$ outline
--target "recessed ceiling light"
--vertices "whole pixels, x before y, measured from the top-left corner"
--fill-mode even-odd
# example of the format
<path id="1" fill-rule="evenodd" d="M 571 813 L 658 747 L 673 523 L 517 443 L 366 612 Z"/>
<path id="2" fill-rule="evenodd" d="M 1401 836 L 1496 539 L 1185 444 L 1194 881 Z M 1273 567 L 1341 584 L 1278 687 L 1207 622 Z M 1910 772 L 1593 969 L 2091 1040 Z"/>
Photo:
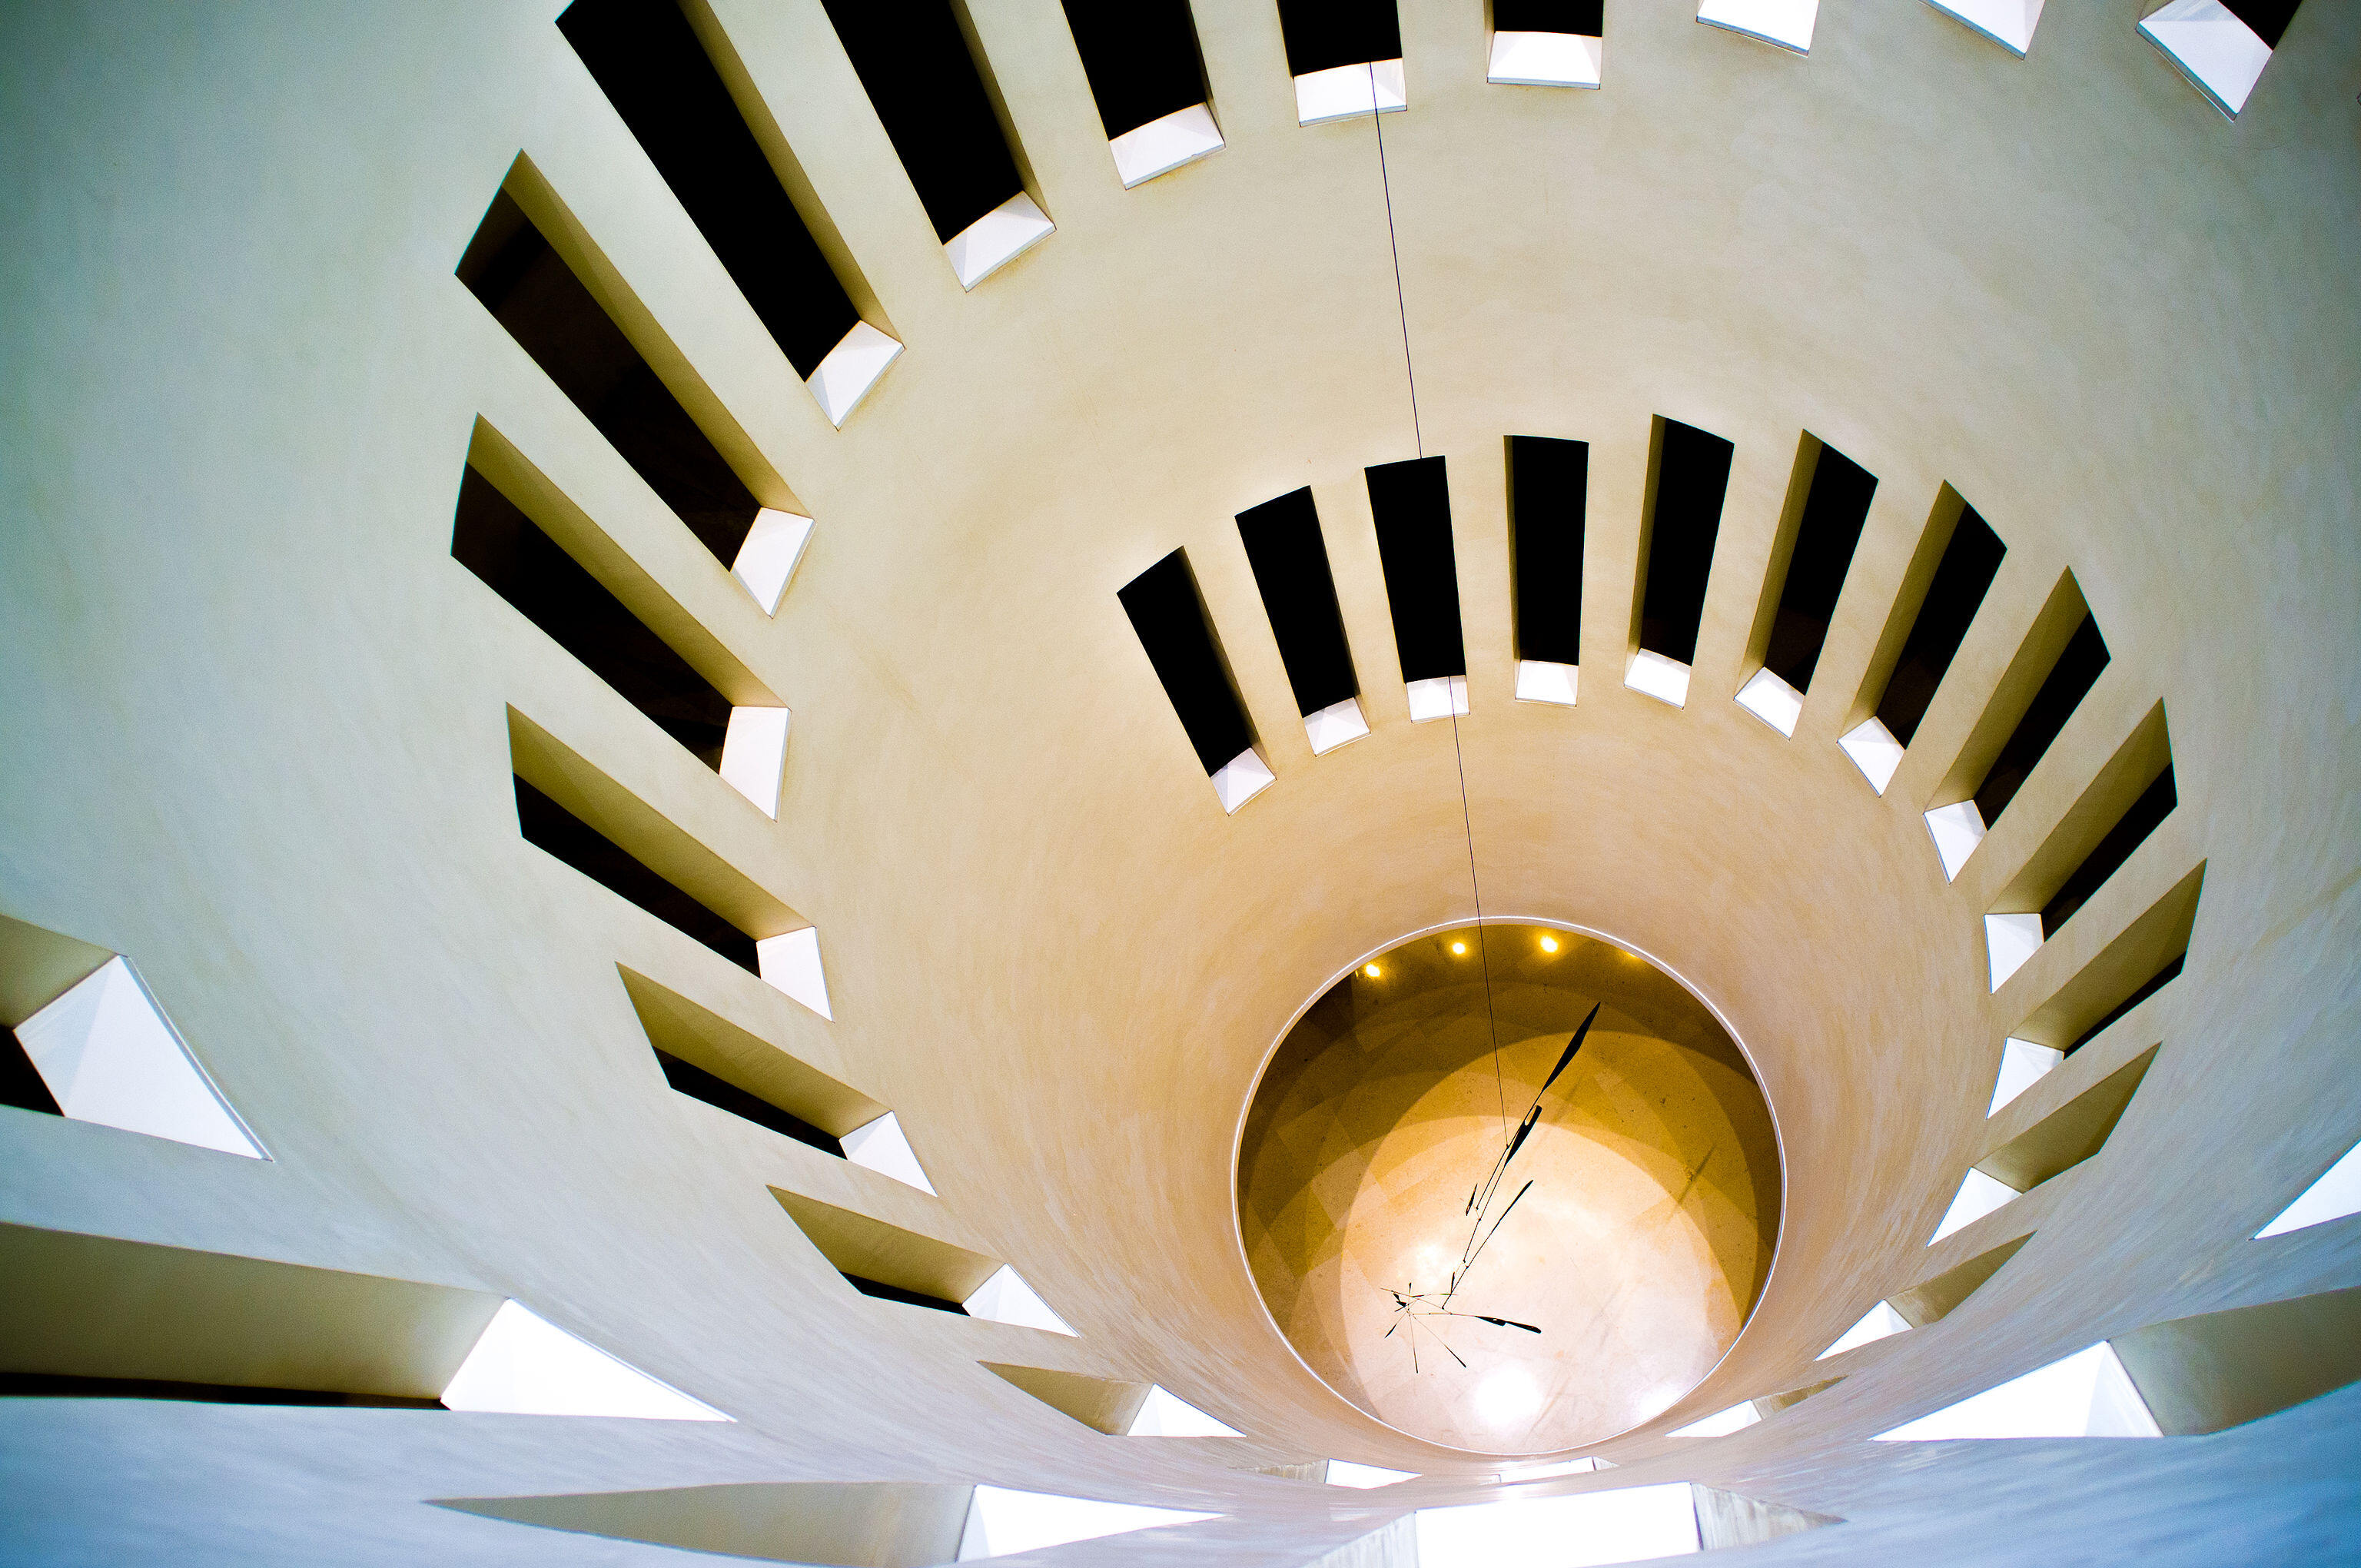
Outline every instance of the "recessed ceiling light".
<path id="1" fill-rule="evenodd" d="M 1544 935 L 1540 938 L 1540 946 L 1544 952 L 1554 953 L 1558 950 L 1559 943 L 1554 936 Z"/>
<path id="2" fill-rule="evenodd" d="M 1364 972 L 1367 977 L 1373 980 L 1380 978 L 1382 971 L 1378 964 L 1372 962 L 1365 966 Z"/>
<path id="3" fill-rule="evenodd" d="M 1464 955 L 1467 949 L 1464 941 L 1454 941 L 1451 945 L 1451 951 L 1455 955 Z"/>

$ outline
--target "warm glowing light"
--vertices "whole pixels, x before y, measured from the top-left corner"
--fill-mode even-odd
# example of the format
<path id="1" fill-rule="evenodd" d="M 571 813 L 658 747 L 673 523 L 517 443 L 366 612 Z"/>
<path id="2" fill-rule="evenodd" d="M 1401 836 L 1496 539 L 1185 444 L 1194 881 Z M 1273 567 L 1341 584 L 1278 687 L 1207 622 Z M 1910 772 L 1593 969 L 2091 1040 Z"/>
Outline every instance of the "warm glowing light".
<path id="1" fill-rule="evenodd" d="M 1467 949 L 1464 941 L 1454 941 L 1451 945 L 1451 951 L 1455 955 L 1464 955 Z"/>
<path id="2" fill-rule="evenodd" d="M 1544 952 L 1554 953 L 1558 950 L 1559 943 L 1554 936 L 1543 935 L 1540 940 L 1540 946 Z"/>
<path id="3" fill-rule="evenodd" d="M 1364 973 L 1372 980 L 1381 978 L 1381 970 L 1378 964 L 1372 962 L 1365 966 Z"/>

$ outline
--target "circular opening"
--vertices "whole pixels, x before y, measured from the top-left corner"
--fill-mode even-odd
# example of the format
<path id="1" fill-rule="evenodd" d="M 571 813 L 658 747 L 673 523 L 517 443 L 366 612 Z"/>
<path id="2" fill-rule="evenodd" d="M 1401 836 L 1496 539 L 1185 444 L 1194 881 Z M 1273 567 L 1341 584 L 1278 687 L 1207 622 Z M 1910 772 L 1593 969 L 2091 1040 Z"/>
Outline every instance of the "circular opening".
<path id="1" fill-rule="evenodd" d="M 1781 1210 L 1781 1159 L 1772 1114 L 1744 1053 L 1713 1013 L 1668 972 L 1609 941 L 1530 924 L 1487 924 L 1408 938 L 1350 970 L 1304 1010 L 1267 1063 L 1244 1122 L 1235 1192 L 1247 1263 L 1276 1326 L 1307 1366 L 1356 1408 L 1407 1434 L 1459 1449 L 1497 1453 L 1548 1453 L 1602 1440 L 1653 1418 L 1691 1390 L 1730 1350 L 1759 1297 L 1775 1250 Z"/>

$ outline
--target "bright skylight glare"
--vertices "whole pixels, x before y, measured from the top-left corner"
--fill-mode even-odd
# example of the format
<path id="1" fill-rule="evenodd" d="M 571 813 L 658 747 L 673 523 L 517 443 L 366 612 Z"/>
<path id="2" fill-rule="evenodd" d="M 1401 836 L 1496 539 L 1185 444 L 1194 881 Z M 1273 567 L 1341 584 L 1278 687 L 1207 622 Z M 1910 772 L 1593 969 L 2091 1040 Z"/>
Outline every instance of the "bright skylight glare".
<path id="1" fill-rule="evenodd" d="M 2052 1437 L 2159 1437 L 2159 1428 L 2111 1346 L 2103 1342 L 1992 1389 L 1875 1436 L 1877 1441 L 1895 1442 Z"/>
<path id="2" fill-rule="evenodd" d="M 1601 83 L 1603 66 L 1603 39 L 1567 33 L 1502 31 L 1494 33 L 1487 80 L 1497 84 L 1598 88 Z"/>
<path id="3" fill-rule="evenodd" d="M 961 1304 L 969 1316 L 1076 1337 L 1074 1332 L 1011 1266 L 1004 1265 Z"/>
<path id="4" fill-rule="evenodd" d="M 1758 1423 L 1761 1417 L 1751 1401 L 1745 1401 L 1701 1419 L 1670 1433 L 1673 1437 L 1703 1438 L 1727 1435 Z"/>
<path id="5" fill-rule="evenodd" d="M 1239 1437 L 1244 1434 L 1158 1386 L 1151 1386 L 1148 1398 L 1126 1430 L 1126 1435 L 1137 1437 Z"/>
<path id="6" fill-rule="evenodd" d="M 2041 916 L 2037 913 L 1988 914 L 1984 918 L 1989 966 L 1990 990 L 1995 992 L 2038 951 L 2045 941 Z"/>
<path id="7" fill-rule="evenodd" d="M 1856 764 L 1877 794 L 1883 796 L 1902 760 L 1905 748 L 1880 719 L 1872 717 L 1839 739 L 1839 746 Z"/>
<path id="8" fill-rule="evenodd" d="M 1928 0 L 1932 5 L 2003 45 L 2020 57 L 2027 53 L 2045 0 Z"/>
<path id="9" fill-rule="evenodd" d="M 732 707 L 728 722 L 719 772 L 722 779 L 771 818 L 776 819 L 790 719 L 789 710 L 783 707 Z"/>
<path id="10" fill-rule="evenodd" d="M 2012 1037 L 2006 1040 L 1991 1104 L 1987 1113 L 1990 1118 L 2062 1061 L 2065 1053 L 2059 1049 Z"/>
<path id="11" fill-rule="evenodd" d="M 1112 139 L 1109 147 L 1124 186 L 1128 189 L 1221 149 L 1225 144 L 1207 105 L 1197 104 L 1169 114 Z"/>
<path id="12" fill-rule="evenodd" d="M 958 1552 L 960 1562 L 1025 1552 L 1165 1525 L 1185 1524 L 1218 1516 L 1211 1513 L 1080 1498 L 984 1486 L 976 1486 Z"/>
<path id="13" fill-rule="evenodd" d="M 16 1037 L 64 1116 L 257 1159 L 269 1158 L 153 998 L 127 958 L 117 955 L 16 1026 Z"/>
<path id="14" fill-rule="evenodd" d="M 1565 1568 L 1638 1561 L 1697 1552 L 1700 1547 L 1695 1500 L 1688 1483 L 1675 1483 L 1543 1498 L 1521 1497 L 1461 1507 L 1422 1509 L 1414 1516 L 1419 1568 L 1496 1568 L 1529 1564 Z"/>
<path id="15" fill-rule="evenodd" d="M 1948 880 L 1952 882 L 1985 836 L 1985 826 L 1976 803 L 1971 799 L 1927 811 L 1925 819 Z"/>
<path id="16" fill-rule="evenodd" d="M 1909 1330 L 1910 1324 L 1888 1303 L 1881 1299 L 1854 1325 L 1817 1356 L 1815 1360 L 1823 1360 Z"/>
<path id="17" fill-rule="evenodd" d="M 1688 665 L 1649 650 L 1642 649 L 1633 653 L 1627 670 L 1625 685 L 1676 707 L 1685 707 L 1691 673 Z"/>
<path id="18" fill-rule="evenodd" d="M 816 927 L 807 927 L 756 942 L 759 974 L 764 981 L 824 1019 L 832 1017 Z"/>
<path id="19" fill-rule="evenodd" d="M 725 1421 L 732 1419 L 554 1326 L 511 1299 L 504 1301 L 441 1396 L 448 1409 L 473 1412 Z"/>
<path id="20" fill-rule="evenodd" d="M 2271 58 L 2273 48 L 2219 0 L 2168 0 L 2140 21 L 2139 29 L 2225 115 L 2235 117 L 2243 109 L 2259 75 Z"/>
<path id="21" fill-rule="evenodd" d="M 1577 665 L 1533 660 L 1521 660 L 1517 665 L 1516 700 L 1573 707 L 1577 699 L 1579 670 Z"/>
<path id="22" fill-rule="evenodd" d="M 1370 733 L 1357 697 L 1349 697 L 1303 717 L 1307 738 L 1315 757 Z"/>
<path id="23" fill-rule="evenodd" d="M 987 277 L 1048 236 L 1055 226 L 1029 195 L 1020 192 L 981 217 L 945 244 L 945 248 L 963 290 L 972 290 Z"/>
<path id="24" fill-rule="evenodd" d="M 1971 1168 L 1966 1174 L 1955 1200 L 1927 1245 L 1932 1245 L 2012 1201 L 2021 1193 L 1980 1170 Z"/>
<path id="25" fill-rule="evenodd" d="M 1735 696 L 1739 704 L 1784 737 L 1792 738 L 1800 715 L 1804 696 L 1768 668 L 1758 670 Z"/>
<path id="26" fill-rule="evenodd" d="M 2320 1224 L 2361 1212 L 2361 1145 L 2356 1145 L 2310 1187 L 2291 1205 L 2257 1234 L 2256 1239 L 2274 1236 Z"/>
<path id="27" fill-rule="evenodd" d="M 1440 676 L 1406 683 L 1405 690 L 1412 722 L 1424 722 L 1455 715 L 1465 716 L 1470 711 L 1465 676 Z"/>
<path id="28" fill-rule="evenodd" d="M 1801 54 L 1809 51 L 1818 0 L 1701 0 L 1696 16 L 1699 22 L 1734 31 Z"/>
<path id="29" fill-rule="evenodd" d="M 936 1191 L 926 1176 L 894 1113 L 890 1112 L 843 1135 L 839 1144 L 848 1160 L 933 1195 Z"/>
<path id="30" fill-rule="evenodd" d="M 1398 112 L 1407 108 L 1403 60 L 1398 60 L 1351 64 L 1312 72 L 1294 78 L 1300 125 L 1309 126 L 1379 112 Z"/>
<path id="31" fill-rule="evenodd" d="M 833 426 L 841 427 L 861 400 L 901 352 L 903 345 L 864 321 L 857 322 L 816 368 L 807 384 Z"/>
<path id="32" fill-rule="evenodd" d="M 1372 1489 L 1415 1477 L 1417 1473 L 1331 1459 L 1327 1461 L 1323 1478 L 1326 1485 L 1359 1489 Z"/>
<path id="33" fill-rule="evenodd" d="M 778 605 L 812 538 L 813 521 L 809 517 L 766 508 L 759 511 L 732 564 L 731 575 L 769 615 L 775 615 Z"/>
<path id="34" fill-rule="evenodd" d="M 1251 748 L 1241 752 L 1210 778 L 1225 813 L 1234 814 L 1264 788 L 1274 782 L 1274 775 L 1257 751 Z"/>

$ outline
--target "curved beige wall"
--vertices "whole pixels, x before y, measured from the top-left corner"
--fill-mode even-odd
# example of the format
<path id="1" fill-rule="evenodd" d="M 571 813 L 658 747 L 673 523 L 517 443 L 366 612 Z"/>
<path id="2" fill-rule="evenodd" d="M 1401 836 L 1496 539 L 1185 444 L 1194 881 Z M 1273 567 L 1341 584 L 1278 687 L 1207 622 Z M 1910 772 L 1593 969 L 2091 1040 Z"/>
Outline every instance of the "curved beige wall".
<path id="1" fill-rule="evenodd" d="M 1231 1239 L 1230 1141 L 1260 1058 L 1305 994 L 1393 934 L 1472 915 L 1449 733 L 1406 719 L 1358 469 L 1413 454 L 1382 195 L 1368 126 L 1296 127 L 1273 10 L 1259 0 L 1195 5 L 1225 150 L 1129 193 L 1119 189 L 1054 0 L 978 0 L 977 22 L 1059 232 L 972 294 L 961 293 L 813 0 L 714 6 L 908 351 L 842 431 L 831 431 L 558 36 L 554 2 L 355 10 L 40 5 L 0 21 L 4 572 L 0 574 L 0 908 L 131 956 L 276 1160 L 268 1166 L 31 1115 L 0 1114 L 0 1219 L 503 1292 L 739 1418 L 730 1428 L 74 1402 L 8 1410 L 10 1472 L 44 1499 L 22 1555 L 561 1562 L 584 1542 L 420 1507 L 420 1498 L 785 1479 L 983 1481 L 1227 1512 L 1167 1545 L 1074 1548 L 1068 1561 L 1299 1561 L 1380 1520 L 1240 1466 L 1330 1455 L 1433 1472 L 1413 1500 L 1455 1499 L 1478 1465 L 1387 1431 L 1323 1389 L 1270 1331 Z M 2361 533 L 2355 516 L 2361 19 L 2312 0 L 2237 124 L 2225 124 L 2135 34 L 2132 6 L 2053 5 L 2022 62 L 1913 0 L 1825 0 L 1807 60 L 1694 25 L 1680 5 L 1616 5 L 1601 93 L 1488 88 L 1478 6 L 1407 5 L 1410 108 L 1385 129 L 1425 450 L 1448 456 L 1471 669 L 1464 765 L 1488 914 L 1609 928 L 1686 977 L 1757 1052 L 1790 1157 L 1780 1269 L 1729 1359 L 1653 1430 L 1792 1384 L 1870 1302 L 2014 1234 L 2035 1233 L 2005 1274 L 1936 1328 L 1856 1354 L 1841 1385 L 1765 1427 L 1700 1448 L 1643 1435 L 1614 1445 L 1618 1481 L 1712 1479 L 1850 1518 L 1856 1551 L 1967 1561 L 2001 1528 L 2063 1557 L 2117 1550 L 2112 1509 L 2183 1523 L 2335 1468 L 2349 1400 L 2188 1450 L 1958 1453 L 1907 1469 L 1868 1434 L 2140 1323 L 2361 1279 L 2352 1227 L 2246 1240 L 2354 1140 Z M 776 620 L 763 619 L 450 275 L 468 234 L 522 148 L 819 531 Z M 478 416 L 500 430 L 796 713 L 780 820 L 765 821 L 448 558 L 452 503 Z M 507 778 L 510 704 L 820 928 L 836 1020 L 826 1025 L 519 841 Z M 2202 861 L 2188 971 L 2011 1113 L 2022 1121 L 2161 1042 L 2145 1086 L 2103 1156 L 1931 1251 L 1924 1242 L 1990 1135 L 1983 1115 L 2003 1037 Z M 626 1000 L 620 961 L 895 1108 L 942 1196 L 939 1203 L 670 1095 Z M 2003 574 L 1891 791 L 1875 797 L 1835 745 L 1938 486 L 1951 483 L 2009 543 Z M 1785 741 L 1731 704 L 1797 440 L 1809 429 L 1880 477 L 1868 530 L 1799 729 Z M 2071 568 L 2115 658 L 1977 861 L 1946 885 L 1920 822 L 2037 609 Z M 2164 702 L 2181 805 L 2061 938 L 1993 996 L 1977 923 L 2125 734 Z M 1620 689 L 1651 415 L 1729 436 L 1738 455 L 1686 710 Z M 1593 444 L 1581 706 L 1513 704 L 1500 443 L 1510 433 Z M 1374 733 L 1319 760 L 1303 745 L 1230 518 L 1301 483 L 1317 496 Z M 1278 781 L 1234 818 L 1222 815 L 1115 601 L 1116 587 L 1186 545 Z M 796 1234 L 774 1185 L 1016 1262 L 1081 1338 L 964 1321 L 857 1296 Z M 1150 1444 L 1096 1436 L 980 1368 L 982 1359 L 1159 1381 L 1248 1435 Z M 2256 1503 L 2290 1553 L 2325 1526 Z"/>

